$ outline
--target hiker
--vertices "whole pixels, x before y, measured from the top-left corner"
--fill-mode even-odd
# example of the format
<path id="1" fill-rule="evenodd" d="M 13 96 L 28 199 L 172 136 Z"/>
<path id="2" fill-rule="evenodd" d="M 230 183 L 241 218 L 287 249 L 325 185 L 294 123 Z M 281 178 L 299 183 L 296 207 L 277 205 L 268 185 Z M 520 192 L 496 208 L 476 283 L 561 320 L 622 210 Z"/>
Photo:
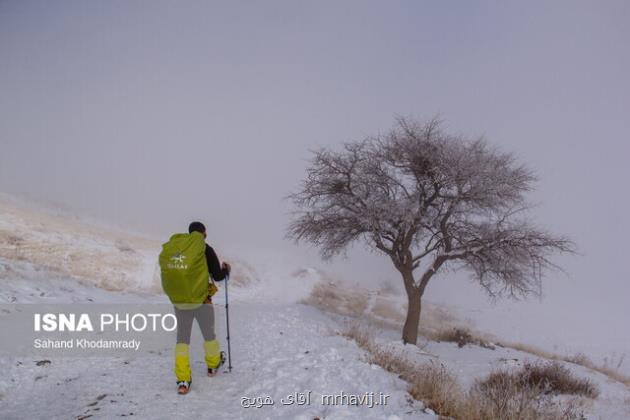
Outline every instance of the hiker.
<path id="1" fill-rule="evenodd" d="M 185 394 L 189 391 L 192 380 L 189 356 L 189 347 L 193 320 L 197 320 L 204 339 L 204 347 L 208 376 L 214 376 L 225 359 L 224 352 L 220 351 L 219 343 L 215 336 L 214 325 L 214 309 L 212 305 L 212 295 L 218 290 L 213 282 L 224 280 L 231 270 L 231 265 L 225 262 L 220 264 L 214 249 L 205 243 L 206 227 L 200 222 L 192 222 L 189 226 L 188 233 L 174 234 L 167 243 L 163 244 L 163 249 L 160 255 L 160 263 L 163 289 L 174 305 L 177 322 L 177 339 L 175 349 L 175 366 L 174 370 L 177 380 L 178 393 Z"/>

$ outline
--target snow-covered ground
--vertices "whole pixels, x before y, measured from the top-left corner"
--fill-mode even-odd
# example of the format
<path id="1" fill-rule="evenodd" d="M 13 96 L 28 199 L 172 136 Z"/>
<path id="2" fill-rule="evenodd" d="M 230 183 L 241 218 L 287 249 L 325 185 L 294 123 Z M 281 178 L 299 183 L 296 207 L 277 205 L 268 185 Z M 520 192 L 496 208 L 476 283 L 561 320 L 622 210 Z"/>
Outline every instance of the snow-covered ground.
<path id="1" fill-rule="evenodd" d="M 57 212 L 45 211 L 27 203 L 0 193 L 0 257 L 30 261 L 41 267 L 49 267 L 60 273 L 79 278 L 86 282 L 111 290 L 159 291 L 159 280 L 156 270 L 156 256 L 160 248 L 160 243 L 154 240 L 115 229 L 88 223 L 84 220 Z"/>
<path id="2" fill-rule="evenodd" d="M 152 354 L 139 354 L 134 357 L 48 357 L 49 363 L 35 357 L 18 354 L 0 357 L 0 419 L 42 418 L 106 418 L 123 417 L 164 419 L 197 417 L 226 419 L 279 418 L 325 419 L 346 418 L 437 418 L 407 394 L 407 384 L 396 376 L 368 363 L 363 350 L 340 334 L 347 327 L 342 316 L 328 314 L 301 302 L 323 274 L 313 269 L 298 270 L 277 265 L 253 268 L 237 262 L 235 278 L 230 289 L 230 321 L 233 370 L 211 378 L 205 378 L 201 339 L 195 326 L 191 347 L 193 382 L 191 392 L 185 396 L 176 395 L 172 368 L 174 343 Z M 96 228 L 27 210 L 19 210 L 5 203 L 0 214 L 0 306 L 24 303 L 167 303 L 155 283 L 156 242 Z M 537 358 L 530 354 L 503 348 L 492 350 L 470 345 L 460 348 L 456 344 L 429 342 L 422 348 L 401 345 L 399 329 L 372 329 L 377 344 L 417 361 L 438 360 L 456 375 L 461 385 L 466 387 L 495 368 L 518 365 Z M 596 400 L 584 400 L 584 412 L 592 419 L 630 419 L 630 393 L 627 387 L 600 374 L 576 365 L 566 364 L 577 376 L 590 378 L 602 392 Z M 322 395 L 361 394 L 388 395 L 387 406 L 322 405 Z M 224 289 L 222 285 L 215 303 L 217 334 L 225 350 L 225 312 L 222 302 Z M 385 300 L 371 293 L 365 310 L 383 313 Z M 283 404 L 281 399 L 302 392 L 310 396 L 310 404 Z M 71 264 L 73 256 L 80 264 Z"/>
<path id="3" fill-rule="evenodd" d="M 230 289 L 231 344 L 234 368 L 231 373 L 223 372 L 215 378 L 205 378 L 201 339 L 198 332 L 194 330 L 191 351 L 193 366 L 193 388 L 188 396 L 177 396 L 172 371 L 172 348 L 167 346 L 159 353 L 134 357 L 100 357 L 48 358 L 49 364 L 38 364 L 39 358 L 17 356 L 0 358 L 0 367 L 4 373 L 0 380 L 0 417 L 4 419 L 39 418 L 108 418 L 132 415 L 136 418 L 188 418 L 194 416 L 221 418 L 304 418 L 435 418 L 425 412 L 421 403 L 412 400 L 406 391 L 407 384 L 396 376 L 366 362 L 363 351 L 352 342 L 339 334 L 345 327 L 339 317 L 327 315 L 312 307 L 292 301 L 293 297 L 275 299 L 267 293 L 275 289 L 272 279 L 266 288 L 263 282 L 247 288 L 235 287 Z M 86 303 L 163 303 L 166 299 L 159 295 L 107 291 L 24 262 L 0 259 L 0 276 L 3 286 L 0 298 L 1 303 Z M 509 349 L 490 350 L 476 346 L 458 348 L 456 344 L 428 342 L 424 348 L 401 345 L 397 331 L 385 329 L 373 332 L 379 344 L 416 361 L 438 360 L 454 372 L 463 386 L 499 367 L 517 365 L 536 358 L 529 354 Z M 599 399 L 586 401 L 584 409 L 592 418 L 613 419 L 630 418 L 629 389 L 603 376 L 576 365 L 567 365 L 579 376 L 588 377 L 597 383 L 601 391 Z M 388 404 L 371 408 L 344 405 L 326 406 L 321 404 L 321 395 L 343 393 L 347 394 L 382 393 L 389 395 Z M 310 393 L 310 405 L 283 405 L 281 399 L 298 392 Z M 218 334 L 225 349 L 224 307 L 216 303 Z M 267 396 L 273 400 L 273 405 L 246 408 L 242 406 L 245 397 L 260 405 Z"/>
<path id="4" fill-rule="evenodd" d="M 476 285 L 468 285 L 466 279 L 447 279 L 452 287 L 467 287 L 457 295 L 445 292 L 446 287 L 436 287 L 428 297 L 460 319 L 469 321 L 478 330 L 493 334 L 503 340 L 535 346 L 546 351 L 562 355 L 584 355 L 598 365 L 606 365 L 630 376 L 630 330 L 627 325 L 628 305 L 619 304 L 620 300 L 626 298 L 623 293 L 607 292 L 614 296 L 601 300 L 591 295 L 573 280 L 554 273 L 545 283 L 546 296 L 540 300 L 533 298 L 520 301 L 500 299 L 495 302 L 478 295 L 479 291 L 475 289 Z"/>
<path id="5" fill-rule="evenodd" d="M 84 417 L 107 418 L 132 415 L 136 418 L 257 418 L 417 418 L 422 416 L 423 405 L 409 398 L 403 381 L 379 368 L 362 362 L 362 352 L 354 343 L 339 335 L 337 326 L 331 324 L 331 319 L 315 309 L 302 304 L 270 299 L 266 295 L 234 287 L 230 292 L 232 302 L 230 308 L 232 359 L 234 368 L 231 373 L 221 373 L 215 378 L 205 377 L 201 340 L 197 331 L 193 333 L 191 348 L 193 385 L 188 396 L 178 396 L 175 391 L 175 381 L 172 371 L 172 347 L 166 347 L 158 354 L 119 358 L 80 357 L 68 358 L 48 358 L 50 364 L 38 365 L 35 358 L 18 356 L 0 359 L 3 374 L 0 380 L 0 417 L 4 419 L 43 418 L 67 419 Z M 109 303 L 132 302 L 163 302 L 164 297 L 107 291 L 39 269 L 29 263 L 4 260 L 0 261 L 2 284 L 11 285 L 0 294 L 0 302 L 30 303 L 79 302 Z M 388 404 L 372 408 L 342 405 L 326 407 L 320 403 L 321 395 L 342 392 L 349 394 L 382 393 L 389 395 Z M 310 405 L 283 405 L 280 400 L 298 392 L 310 393 Z M 216 304 L 218 334 L 225 348 L 224 307 Z M 273 399 L 274 405 L 245 408 L 241 405 L 245 396 L 261 403 L 267 396 Z"/>

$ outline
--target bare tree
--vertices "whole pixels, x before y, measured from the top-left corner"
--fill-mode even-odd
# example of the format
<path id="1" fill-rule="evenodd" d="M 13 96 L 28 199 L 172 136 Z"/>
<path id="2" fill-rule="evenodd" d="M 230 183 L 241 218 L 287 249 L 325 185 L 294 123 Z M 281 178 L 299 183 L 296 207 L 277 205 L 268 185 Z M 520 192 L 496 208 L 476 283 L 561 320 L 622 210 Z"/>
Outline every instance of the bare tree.
<path id="1" fill-rule="evenodd" d="M 428 283 L 438 270 L 447 268 L 468 270 L 490 296 L 540 294 L 543 271 L 556 266 L 549 259 L 553 252 L 573 252 L 573 242 L 535 227 L 525 219 L 524 212 L 528 207 L 524 195 L 531 190 L 535 178 L 529 169 L 516 163 L 513 155 L 493 149 L 482 139 L 472 141 L 445 132 L 436 119 L 423 123 L 399 118 L 396 125 L 388 134 L 346 144 L 341 153 L 322 148 L 315 152 L 300 191 L 288 196 L 298 208 L 288 230 L 289 237 L 310 242 L 319 247 L 323 258 L 330 258 L 342 252 L 353 242 L 363 238 L 371 248 L 387 254 L 402 277 L 408 299 L 408 309 L 401 339 L 406 343 L 416 343 L 421 309 L 421 299 Z"/>

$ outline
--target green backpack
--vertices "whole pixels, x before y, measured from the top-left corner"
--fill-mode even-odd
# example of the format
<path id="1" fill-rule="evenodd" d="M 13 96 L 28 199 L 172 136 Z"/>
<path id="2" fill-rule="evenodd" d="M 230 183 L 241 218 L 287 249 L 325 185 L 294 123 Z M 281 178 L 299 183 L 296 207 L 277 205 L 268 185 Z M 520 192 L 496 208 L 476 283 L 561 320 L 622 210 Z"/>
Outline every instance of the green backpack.
<path id="1" fill-rule="evenodd" d="M 161 272 L 162 288 L 173 304 L 202 304 L 208 296 L 208 286 L 209 274 L 205 254 L 206 245 L 203 235 L 197 231 L 189 234 L 182 233 L 172 235 L 168 242 L 162 245 L 162 250 L 159 256 L 159 261 Z"/>

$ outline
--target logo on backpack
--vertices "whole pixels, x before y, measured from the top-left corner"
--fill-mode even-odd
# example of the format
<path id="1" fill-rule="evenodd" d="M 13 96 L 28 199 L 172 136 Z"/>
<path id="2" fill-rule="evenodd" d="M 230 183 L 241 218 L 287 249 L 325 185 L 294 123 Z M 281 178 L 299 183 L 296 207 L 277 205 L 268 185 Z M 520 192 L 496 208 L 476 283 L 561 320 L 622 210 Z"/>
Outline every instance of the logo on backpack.
<path id="1" fill-rule="evenodd" d="M 188 265 L 184 261 L 187 257 L 181 253 L 176 253 L 178 254 L 173 255 L 170 259 L 172 262 L 167 265 L 168 268 L 173 269 L 184 269 L 182 270 L 188 269 Z"/>

